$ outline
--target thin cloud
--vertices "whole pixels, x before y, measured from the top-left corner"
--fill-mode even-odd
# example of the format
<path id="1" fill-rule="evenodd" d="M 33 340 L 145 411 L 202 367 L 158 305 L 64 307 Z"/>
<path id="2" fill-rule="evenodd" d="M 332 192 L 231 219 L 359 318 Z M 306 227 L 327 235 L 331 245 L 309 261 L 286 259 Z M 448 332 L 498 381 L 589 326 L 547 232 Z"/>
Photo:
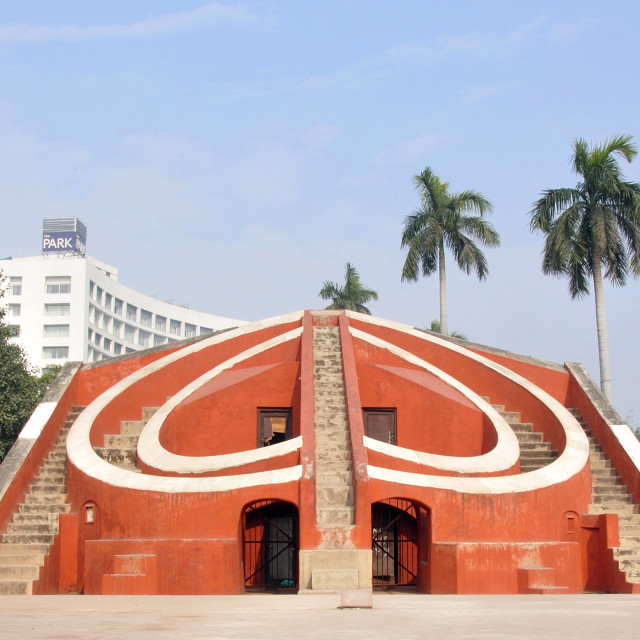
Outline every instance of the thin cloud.
<path id="1" fill-rule="evenodd" d="M 258 22 L 258 17 L 242 5 L 226 5 L 216 2 L 211 2 L 192 10 L 149 17 L 137 22 L 126 24 L 78 26 L 74 25 L 52 26 L 45 25 L 37 26 L 24 24 L 0 25 L 0 43 L 31 43 L 55 41 L 72 41 L 117 38 L 142 38 L 161 37 L 177 33 L 207 28 L 218 23 L 244 24 Z"/>
<path id="2" fill-rule="evenodd" d="M 400 43 L 387 48 L 377 54 L 364 58 L 333 72 L 309 78 L 304 84 L 312 88 L 338 84 L 349 84 L 359 80 L 373 79 L 391 75 L 401 69 L 416 65 L 433 64 L 454 58 L 464 56 L 477 58 L 509 55 L 512 51 L 533 46 L 542 39 L 550 43 L 555 43 L 575 37 L 593 26 L 595 21 L 587 19 L 574 23 L 553 23 L 545 16 L 540 16 L 534 20 L 518 25 L 506 33 L 500 34 L 492 32 L 473 32 L 461 35 L 441 36 L 429 44 L 419 42 L 411 43 Z"/>
<path id="3" fill-rule="evenodd" d="M 437 150 L 444 139 L 442 135 L 430 132 L 425 132 L 412 139 L 403 141 L 399 143 L 393 148 L 379 152 L 374 158 L 375 164 L 379 166 L 394 166 L 421 161 L 429 154 Z"/>

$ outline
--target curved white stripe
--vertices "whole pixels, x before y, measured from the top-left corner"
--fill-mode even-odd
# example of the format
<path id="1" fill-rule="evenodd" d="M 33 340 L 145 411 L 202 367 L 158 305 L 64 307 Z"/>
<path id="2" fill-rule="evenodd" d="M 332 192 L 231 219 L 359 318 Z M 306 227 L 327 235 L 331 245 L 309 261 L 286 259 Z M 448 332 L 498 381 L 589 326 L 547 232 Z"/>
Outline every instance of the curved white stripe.
<path id="1" fill-rule="evenodd" d="M 130 472 L 115 466 L 100 458 L 91 447 L 89 435 L 94 421 L 101 411 L 122 392 L 132 385 L 159 371 L 170 364 L 213 345 L 243 334 L 249 334 L 265 328 L 302 319 L 303 312 L 299 311 L 265 320 L 244 325 L 236 329 L 218 334 L 172 353 L 134 372 L 105 391 L 97 398 L 78 416 L 67 437 L 67 454 L 69 461 L 84 473 L 109 485 L 139 490 L 167 492 L 214 492 L 259 485 L 284 483 L 298 480 L 302 475 L 302 467 L 298 465 L 294 467 L 250 474 L 216 477 L 203 477 L 193 478 L 156 476 Z"/>
<path id="2" fill-rule="evenodd" d="M 406 361 L 421 367 L 458 391 L 487 415 L 493 424 L 497 434 L 497 445 L 490 451 L 482 455 L 465 457 L 449 456 L 428 453 L 384 443 L 364 436 L 364 444 L 368 448 L 390 456 L 440 469 L 464 473 L 482 473 L 506 470 L 515 465 L 519 457 L 519 444 L 514 432 L 501 415 L 488 403 L 478 395 L 459 381 L 440 369 L 405 350 L 350 326 L 350 331 L 353 336 L 378 347 L 388 350 Z"/>
<path id="3" fill-rule="evenodd" d="M 537 470 L 518 475 L 478 478 L 462 478 L 410 473 L 368 466 L 369 476 L 391 482 L 474 493 L 502 493 L 518 491 L 529 491 L 566 481 L 581 471 L 588 462 L 589 447 L 586 435 L 576 420 L 563 405 L 535 384 L 504 366 L 454 343 L 449 342 L 419 331 L 407 325 L 378 319 L 376 323 L 439 345 L 478 362 L 504 376 L 530 393 L 542 403 L 555 415 L 564 431 L 566 442 L 565 448 L 561 455 L 551 463 Z M 348 315 L 366 323 L 373 323 L 368 316 L 347 311 Z M 386 344 L 385 348 L 401 356 L 402 349 L 384 341 L 379 341 Z M 360 330 L 354 328 L 351 332 Z"/>
<path id="4" fill-rule="evenodd" d="M 141 462 L 160 471 L 183 473 L 199 473 L 213 471 L 271 458 L 299 449 L 302 444 L 302 436 L 272 446 L 229 454 L 206 456 L 187 456 L 175 454 L 167 450 L 161 443 L 159 437 L 163 423 L 172 410 L 213 379 L 225 371 L 242 362 L 277 345 L 293 340 L 301 335 L 303 328 L 299 327 L 259 344 L 223 362 L 193 381 L 171 397 L 151 418 L 145 426 L 139 438 L 137 452 Z"/>

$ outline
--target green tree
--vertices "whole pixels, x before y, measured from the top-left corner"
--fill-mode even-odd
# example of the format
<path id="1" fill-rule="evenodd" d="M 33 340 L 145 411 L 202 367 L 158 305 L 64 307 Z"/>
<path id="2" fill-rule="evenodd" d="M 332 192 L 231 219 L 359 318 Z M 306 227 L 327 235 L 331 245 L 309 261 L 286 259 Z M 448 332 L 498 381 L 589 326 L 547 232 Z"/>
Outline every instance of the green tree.
<path id="1" fill-rule="evenodd" d="M 493 211 L 492 204 L 478 192 L 470 190 L 457 194 L 449 193 L 449 184 L 442 181 L 428 166 L 422 173 L 414 176 L 414 184 L 420 195 L 421 207 L 405 218 L 400 248 L 407 248 L 407 253 L 402 272 L 402 281 L 417 281 L 420 275 L 429 276 L 437 270 L 439 274 L 440 312 L 440 323 L 441 333 L 448 335 L 445 248 L 450 250 L 458 267 L 468 274 L 474 270 L 481 281 L 489 274 L 486 259 L 477 243 L 491 247 L 499 246 L 500 238 L 497 232 L 483 216 Z"/>
<path id="2" fill-rule="evenodd" d="M 325 308 L 330 309 L 346 309 L 371 315 L 370 310 L 365 306 L 367 302 L 378 300 L 378 295 L 376 291 L 367 288 L 361 283 L 359 274 L 354 266 L 347 262 L 345 273 L 345 282 L 343 286 L 331 281 L 325 281 L 319 293 L 320 297 L 325 300 L 331 300 L 331 304 Z"/>
<path id="3" fill-rule="evenodd" d="M 440 321 L 437 319 L 432 319 L 429 329 L 431 332 L 441 333 L 440 326 Z M 463 334 L 456 331 L 453 331 L 448 334 L 452 337 L 467 340 L 467 336 Z"/>
<path id="4" fill-rule="evenodd" d="M 23 350 L 20 346 L 10 340 L 15 335 L 5 320 L 6 308 L 0 305 L 0 461 L 2 460 L 57 373 L 57 370 L 46 371 L 40 376 L 29 366 Z M 0 272 L 0 299 L 4 291 L 2 274 Z"/>
<path id="5" fill-rule="evenodd" d="M 574 188 L 546 189 L 530 210 L 530 226 L 532 231 L 540 230 L 545 234 L 542 267 L 543 273 L 568 277 L 571 298 L 588 295 L 592 280 L 594 292 L 601 385 L 604 396 L 611 401 L 611 388 L 608 339 L 603 288 L 603 273 L 615 285 L 623 285 L 630 272 L 635 276 L 640 275 L 640 184 L 625 181 L 617 158 L 631 162 L 638 153 L 631 136 L 613 136 L 602 145 L 590 147 L 584 139 L 574 141 L 572 161 L 574 172 L 582 178 Z"/>

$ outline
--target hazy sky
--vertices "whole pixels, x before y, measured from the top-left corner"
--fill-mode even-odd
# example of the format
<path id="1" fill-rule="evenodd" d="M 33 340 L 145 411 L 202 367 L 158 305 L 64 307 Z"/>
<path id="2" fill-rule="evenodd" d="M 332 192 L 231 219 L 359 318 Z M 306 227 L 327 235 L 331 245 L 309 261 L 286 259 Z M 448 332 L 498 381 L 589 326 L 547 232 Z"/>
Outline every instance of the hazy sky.
<path id="1" fill-rule="evenodd" d="M 449 325 L 472 340 L 554 361 L 582 361 L 599 380 L 593 296 L 572 302 L 565 281 L 543 276 L 540 269 L 541 236 L 529 233 L 528 211 L 542 189 L 575 185 L 569 162 L 574 138 L 598 142 L 613 134 L 632 134 L 640 143 L 640 90 L 638 80 L 640 3 L 633 1 L 444 2 L 359 0 L 212 2 L 198 0 L 0 1 L 0 257 L 39 254 L 42 218 L 78 216 L 88 226 L 88 254 L 118 267 L 123 284 L 199 310 L 251 320 L 324 305 L 317 295 L 325 279 L 341 281 L 347 260 L 357 266 L 364 284 L 378 291 L 380 300 L 370 306 L 375 315 L 424 327 L 438 316 L 437 276 L 411 284 L 399 282 L 404 257 L 399 245 L 403 218 L 419 204 L 411 177 L 428 165 L 456 190 L 477 189 L 495 204 L 493 222 L 502 236 L 502 248 L 486 250 L 491 274 L 484 284 L 449 267 Z M 614 405 L 640 427 L 639 338 L 640 282 L 633 280 L 623 289 L 605 288 L 610 333 Z M 624 168 L 628 179 L 640 182 L 640 160 Z"/>

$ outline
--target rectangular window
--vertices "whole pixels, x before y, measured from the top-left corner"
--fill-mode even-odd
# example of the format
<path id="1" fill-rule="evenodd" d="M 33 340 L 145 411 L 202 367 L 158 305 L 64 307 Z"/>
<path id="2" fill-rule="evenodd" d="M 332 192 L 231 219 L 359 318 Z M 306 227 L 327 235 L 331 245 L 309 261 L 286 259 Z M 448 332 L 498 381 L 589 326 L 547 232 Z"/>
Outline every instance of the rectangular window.
<path id="1" fill-rule="evenodd" d="M 213 331 L 212 329 L 207 327 L 201 326 L 200 329 L 200 335 L 205 335 L 213 333 Z"/>
<path id="2" fill-rule="evenodd" d="M 140 317 L 140 324 L 144 326 L 151 327 L 152 325 L 152 313 L 149 311 L 142 309 L 141 308 Z"/>
<path id="3" fill-rule="evenodd" d="M 147 331 L 139 330 L 138 337 L 138 344 L 143 347 L 148 347 L 150 342 L 150 338 L 151 334 Z"/>
<path id="4" fill-rule="evenodd" d="M 13 316 L 20 316 L 21 314 L 21 304 L 17 304 L 13 303 L 15 304 L 9 304 L 8 307 L 8 315 Z"/>
<path id="5" fill-rule="evenodd" d="M 100 346 L 101 344 L 102 336 L 98 333 L 96 332 L 94 335 L 93 341 L 95 345 Z"/>
<path id="6" fill-rule="evenodd" d="M 114 355 L 121 355 L 123 346 L 120 343 L 114 342 L 114 351 L 113 349 Z"/>
<path id="7" fill-rule="evenodd" d="M 138 308 L 130 304 L 127 304 L 126 311 L 126 319 L 132 321 L 137 321 L 137 314 Z"/>
<path id="8" fill-rule="evenodd" d="M 113 330 L 112 332 L 115 336 L 120 337 L 122 336 L 122 328 L 123 322 L 119 320 L 113 319 Z"/>
<path id="9" fill-rule="evenodd" d="M 362 408 L 365 435 L 371 438 L 390 444 L 396 444 L 397 437 L 396 430 L 396 413 L 395 409 Z"/>
<path id="10" fill-rule="evenodd" d="M 46 294 L 66 294 L 70 293 L 71 281 L 71 276 L 56 276 L 54 277 L 46 277 L 45 280 Z"/>
<path id="11" fill-rule="evenodd" d="M 165 344 L 167 340 L 165 337 L 155 334 L 154 335 L 154 346 L 159 346 Z"/>
<path id="12" fill-rule="evenodd" d="M 103 347 L 105 351 L 111 351 L 111 340 L 106 338 L 104 338 L 103 343 Z"/>
<path id="13" fill-rule="evenodd" d="M 182 323 L 180 321 L 174 320 L 170 320 L 170 331 L 171 335 L 181 336 L 182 327 Z"/>
<path id="14" fill-rule="evenodd" d="M 55 325 L 43 325 L 43 333 L 44 337 L 49 338 L 69 337 L 70 333 L 70 325 L 66 324 L 59 324 Z"/>
<path id="15" fill-rule="evenodd" d="M 123 301 L 117 298 L 115 298 L 114 303 L 114 313 L 118 315 L 122 315 L 123 313 Z"/>
<path id="16" fill-rule="evenodd" d="M 96 296 L 95 298 L 98 303 L 102 305 L 103 290 L 100 286 L 96 286 Z"/>
<path id="17" fill-rule="evenodd" d="M 112 294 L 106 293 L 105 292 L 104 307 L 111 311 L 112 299 Z"/>
<path id="18" fill-rule="evenodd" d="M 166 318 L 162 316 L 158 315 L 156 315 L 155 322 L 155 329 L 159 331 L 166 332 Z"/>
<path id="19" fill-rule="evenodd" d="M 22 295 L 22 277 L 10 277 L 10 294 L 15 295 Z"/>
<path id="20" fill-rule="evenodd" d="M 59 359 L 68 358 L 69 350 L 69 346 L 59 346 L 55 347 L 43 347 L 42 354 L 42 359 Z"/>
<path id="21" fill-rule="evenodd" d="M 96 309 L 94 316 L 94 323 L 97 325 L 99 325 L 101 321 L 103 314 L 102 312 Z"/>
<path id="22" fill-rule="evenodd" d="M 70 303 L 64 303 L 62 304 L 44 304 L 45 316 L 70 316 Z"/>
<path id="23" fill-rule="evenodd" d="M 112 319 L 111 316 L 110 316 L 105 313 L 104 312 L 102 319 L 102 326 L 105 330 L 109 331 L 110 324 Z"/>
<path id="24" fill-rule="evenodd" d="M 95 285 L 96 284 L 92 281 L 90 281 L 89 286 L 89 297 L 92 298 L 94 297 Z"/>
<path id="25" fill-rule="evenodd" d="M 125 324 L 125 334 L 124 336 L 126 341 L 133 343 L 135 342 L 135 335 L 136 331 L 135 327 L 131 326 L 132 325 Z"/>
<path id="26" fill-rule="evenodd" d="M 9 324 L 8 327 L 9 335 L 12 337 L 16 337 L 20 336 L 20 325 L 13 325 Z"/>
<path id="27" fill-rule="evenodd" d="M 188 323 L 185 323 L 185 337 L 189 338 L 190 337 L 195 337 L 196 335 L 196 326 Z"/>
<path id="28" fill-rule="evenodd" d="M 279 409 L 273 408 L 258 408 L 258 447 L 263 447 L 272 445 L 292 438 L 292 416 L 291 408 L 285 408 Z"/>

